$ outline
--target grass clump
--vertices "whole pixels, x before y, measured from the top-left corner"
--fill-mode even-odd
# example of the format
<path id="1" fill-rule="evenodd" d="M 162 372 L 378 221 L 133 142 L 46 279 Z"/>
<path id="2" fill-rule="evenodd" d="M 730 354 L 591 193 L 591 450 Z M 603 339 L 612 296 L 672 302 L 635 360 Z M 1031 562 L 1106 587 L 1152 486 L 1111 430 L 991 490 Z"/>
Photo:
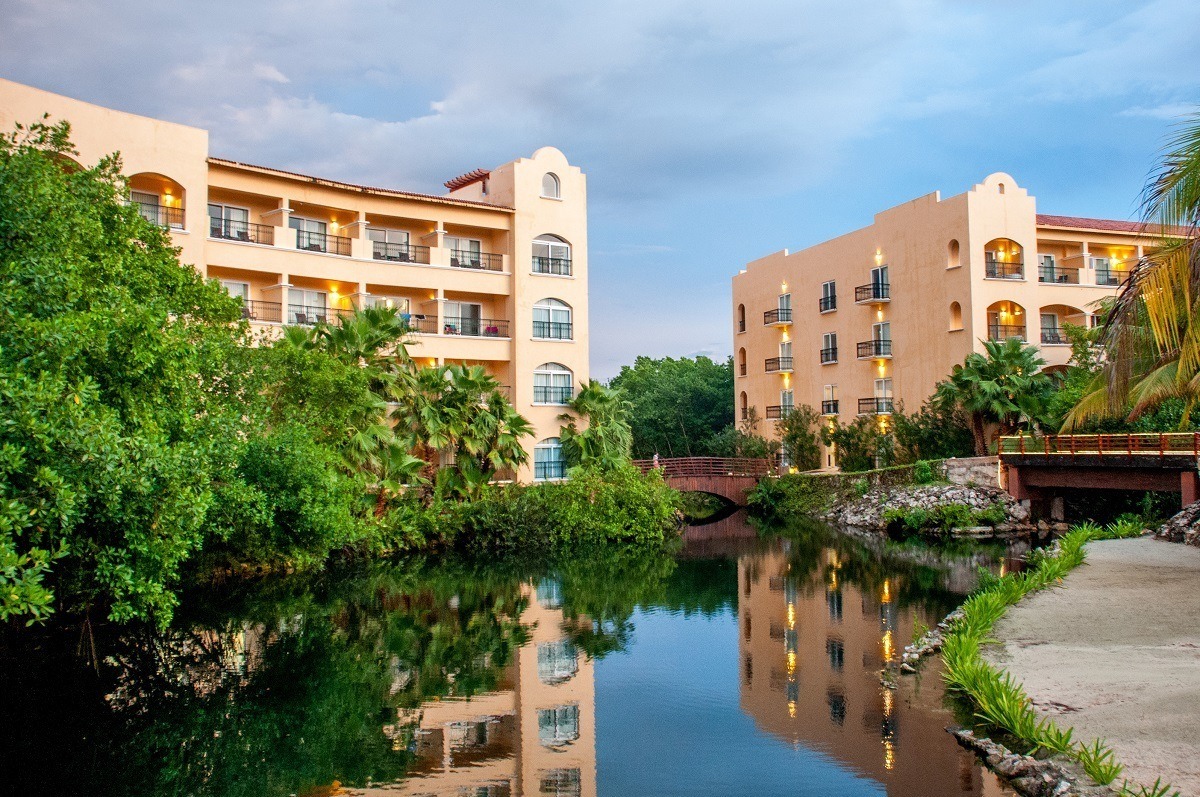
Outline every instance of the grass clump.
<path id="1" fill-rule="evenodd" d="M 1007 518 L 1007 514 L 1002 504 L 994 503 L 983 509 L 976 510 L 966 504 L 958 503 L 947 503 L 928 509 L 917 507 L 890 508 L 883 512 L 882 518 L 891 530 L 906 535 L 910 535 L 930 531 L 947 531 L 952 529 L 987 525 L 994 526 L 1004 522 Z"/>
<path id="2" fill-rule="evenodd" d="M 1078 763 L 1091 778 L 1101 785 L 1112 784 L 1123 773 L 1123 766 L 1103 740 L 1097 739 L 1090 745 L 1074 742 L 1072 728 L 1061 729 L 1050 717 L 1039 717 L 1026 693 L 1010 674 L 987 663 L 981 655 L 981 646 L 990 641 L 995 623 L 1003 617 L 1007 609 L 1029 593 L 1059 584 L 1068 573 L 1084 561 L 1086 543 L 1093 540 L 1138 536 L 1143 532 L 1140 520 L 1120 519 L 1104 528 L 1091 523 L 1077 525 L 1058 541 L 1056 550 L 1035 552 L 1027 559 L 1029 567 L 1025 571 L 981 580 L 980 586 L 963 602 L 961 618 L 952 627 L 943 644 L 944 677 L 950 689 L 966 697 L 974 707 L 976 717 L 982 722 L 1001 730 L 1027 745 L 1030 752 L 1044 751 L 1069 757 Z M 1170 797 L 1169 787 L 1157 782 L 1151 789 L 1126 783 L 1121 791 L 1130 797 Z"/>

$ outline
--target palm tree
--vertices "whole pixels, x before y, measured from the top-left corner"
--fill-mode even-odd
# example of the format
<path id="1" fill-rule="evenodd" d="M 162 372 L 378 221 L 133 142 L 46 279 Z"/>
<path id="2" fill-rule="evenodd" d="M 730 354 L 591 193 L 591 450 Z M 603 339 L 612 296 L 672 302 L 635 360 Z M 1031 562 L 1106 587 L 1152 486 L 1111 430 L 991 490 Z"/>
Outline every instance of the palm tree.
<path id="1" fill-rule="evenodd" d="M 987 426 L 996 425 L 1001 434 L 1010 433 L 1023 425 L 1033 428 L 1046 421 L 1047 401 L 1054 385 L 1054 378 L 1040 370 L 1045 364 L 1034 347 L 1017 338 L 1010 338 L 1004 341 L 984 340 L 984 353 L 973 352 L 967 356 L 963 364 L 954 366 L 949 378 L 938 385 L 934 397 L 946 407 L 960 407 L 969 416 L 977 456 L 988 454 Z"/>
<path id="2" fill-rule="evenodd" d="M 1168 142 L 1162 163 L 1143 192 L 1143 222 L 1158 238 L 1156 248 L 1136 265 L 1118 296 L 1101 336 L 1107 358 L 1103 371 L 1064 422 L 1063 429 L 1073 429 L 1094 418 L 1126 414 L 1132 419 L 1170 398 L 1182 398 L 1185 403 L 1184 424 L 1200 396 L 1200 112 L 1183 119 L 1176 133 Z"/>
<path id="3" fill-rule="evenodd" d="M 592 380 L 568 403 L 572 413 L 565 413 L 558 418 L 567 424 L 561 429 L 560 437 L 565 459 L 572 466 L 596 467 L 605 470 L 615 469 L 630 460 L 633 438 L 628 418 L 630 406 L 621 391 L 612 389 Z M 580 428 L 577 421 L 586 421 L 586 426 Z"/>

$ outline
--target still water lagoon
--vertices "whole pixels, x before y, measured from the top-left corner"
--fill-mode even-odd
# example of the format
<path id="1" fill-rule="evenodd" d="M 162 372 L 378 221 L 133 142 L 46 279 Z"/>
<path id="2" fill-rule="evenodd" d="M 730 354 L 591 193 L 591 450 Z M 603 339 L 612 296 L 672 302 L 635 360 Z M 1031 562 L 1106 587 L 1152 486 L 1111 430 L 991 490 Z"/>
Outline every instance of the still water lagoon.
<path id="1" fill-rule="evenodd" d="M 23 795 L 436 795 L 448 797 L 686 795 L 994 795 L 1009 793 L 942 729 L 953 720 L 935 662 L 889 689 L 879 678 L 921 627 L 933 625 L 961 600 L 980 564 L 995 570 L 1015 564 L 1000 551 L 940 555 L 925 549 L 884 549 L 820 528 L 764 539 L 736 515 L 714 527 L 689 529 L 684 549 L 672 556 L 608 550 L 551 565 L 380 564 L 224 587 L 188 596 L 175 627 L 165 634 L 144 629 L 91 632 L 100 660 L 85 667 L 74 654 L 90 635 L 45 633 L 33 650 L 0 649 L 8 785 Z"/>

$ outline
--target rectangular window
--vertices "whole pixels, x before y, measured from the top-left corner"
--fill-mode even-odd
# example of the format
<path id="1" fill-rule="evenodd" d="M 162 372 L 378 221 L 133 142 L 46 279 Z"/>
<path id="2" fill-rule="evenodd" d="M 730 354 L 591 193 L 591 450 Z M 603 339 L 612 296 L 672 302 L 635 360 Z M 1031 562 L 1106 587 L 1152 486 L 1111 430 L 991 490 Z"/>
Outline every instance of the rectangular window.
<path id="1" fill-rule="evenodd" d="M 836 286 L 835 281 L 828 281 L 821 284 L 821 296 L 819 304 L 819 308 L 820 312 L 827 312 L 836 309 L 837 305 L 836 296 Z"/>
<path id="2" fill-rule="evenodd" d="M 476 336 L 480 335 L 482 313 L 480 304 L 451 301 L 446 301 L 444 307 L 444 321 L 443 334 L 450 335 L 465 335 Z"/>
<path id="3" fill-rule="evenodd" d="M 327 226 L 325 222 L 292 215 L 288 220 L 289 227 L 297 231 L 297 249 L 308 251 L 327 252 L 329 244 L 326 235 Z"/>
<path id="4" fill-rule="evenodd" d="M 791 293 L 787 294 L 781 294 L 778 298 L 778 309 L 782 311 L 791 311 Z"/>
<path id="5" fill-rule="evenodd" d="M 571 372 L 566 370 L 536 370 L 534 374 L 534 404 L 550 404 L 561 405 L 566 404 L 571 400 L 573 389 Z"/>
<path id="6" fill-rule="evenodd" d="M 792 357 L 792 341 L 786 341 L 779 344 L 779 358 L 790 360 Z M 782 363 L 780 367 L 786 367 Z"/>
<path id="7" fill-rule="evenodd" d="M 823 395 L 823 401 L 833 401 L 837 400 L 837 384 L 828 384 L 824 386 Z"/>
<path id="8" fill-rule="evenodd" d="M 794 391 L 789 389 L 790 390 L 782 390 L 780 394 L 780 400 L 781 406 L 785 412 L 789 411 L 794 408 Z"/>
<path id="9" fill-rule="evenodd" d="M 889 285 L 889 267 L 884 265 L 871 269 L 871 283 L 874 285 Z"/>
<path id="10" fill-rule="evenodd" d="M 456 266 L 477 268 L 482 267 L 482 249 L 480 240 L 448 236 L 444 236 L 444 246 L 451 250 L 451 265 Z"/>
<path id="11" fill-rule="evenodd" d="M 822 364 L 832 363 L 836 363 L 838 359 L 837 337 L 836 333 L 824 333 L 822 340 L 822 347 L 820 353 L 820 360 Z"/>
<path id="12" fill-rule="evenodd" d="M 405 262 L 413 261 L 410 245 L 410 234 L 406 231 L 393 229 L 372 227 L 367 230 L 368 239 L 372 242 L 372 259 Z"/>
<path id="13" fill-rule="evenodd" d="M 245 282 L 225 280 L 221 280 L 220 283 L 225 290 L 233 297 L 242 299 L 244 301 L 249 299 L 249 284 Z"/>
<path id="14" fill-rule="evenodd" d="M 890 330 L 890 322 L 881 322 L 872 324 L 872 339 L 876 341 L 891 341 Z"/>
<path id="15" fill-rule="evenodd" d="M 392 309 L 396 309 L 401 316 L 406 316 L 410 314 L 410 300 L 402 297 L 382 296 L 369 296 L 366 301 L 367 305 L 373 307 L 380 307 Z"/>
<path id="16" fill-rule="evenodd" d="M 577 705 L 565 705 L 538 711 L 538 729 L 539 741 L 543 746 L 553 747 L 565 744 L 578 738 L 579 734 L 579 710 Z"/>
<path id="17" fill-rule="evenodd" d="M 305 325 L 326 322 L 328 314 L 325 292 L 292 288 L 288 290 L 289 302 L 289 323 Z"/>
<path id="18" fill-rule="evenodd" d="M 225 205 L 217 203 L 209 203 L 208 210 L 210 221 L 210 237 L 232 240 L 250 241 L 249 212 L 247 208 Z"/>
<path id="19" fill-rule="evenodd" d="M 892 398 L 892 378 L 874 379 L 874 392 L 875 398 Z"/>

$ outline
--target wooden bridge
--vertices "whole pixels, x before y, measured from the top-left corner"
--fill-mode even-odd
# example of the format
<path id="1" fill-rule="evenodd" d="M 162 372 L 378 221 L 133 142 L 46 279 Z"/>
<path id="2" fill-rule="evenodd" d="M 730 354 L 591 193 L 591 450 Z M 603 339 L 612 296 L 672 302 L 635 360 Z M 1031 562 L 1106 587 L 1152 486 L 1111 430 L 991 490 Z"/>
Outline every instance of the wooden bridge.
<path id="1" fill-rule="evenodd" d="M 1184 507 L 1200 498 L 1200 433 L 1178 433 L 1018 436 L 1000 437 L 998 449 L 999 457 L 1007 472 L 1007 491 L 1016 498 L 1033 500 L 1046 497 L 1056 488 L 1143 490 L 1180 492 Z"/>
<path id="2" fill-rule="evenodd" d="M 669 486 L 682 492 L 703 492 L 719 496 L 739 506 L 746 506 L 748 492 L 753 489 L 761 478 L 771 473 L 773 469 L 771 460 L 764 459 L 701 457 L 661 458 L 655 463 L 653 459 L 635 460 L 634 465 L 645 471 L 658 468 Z"/>

